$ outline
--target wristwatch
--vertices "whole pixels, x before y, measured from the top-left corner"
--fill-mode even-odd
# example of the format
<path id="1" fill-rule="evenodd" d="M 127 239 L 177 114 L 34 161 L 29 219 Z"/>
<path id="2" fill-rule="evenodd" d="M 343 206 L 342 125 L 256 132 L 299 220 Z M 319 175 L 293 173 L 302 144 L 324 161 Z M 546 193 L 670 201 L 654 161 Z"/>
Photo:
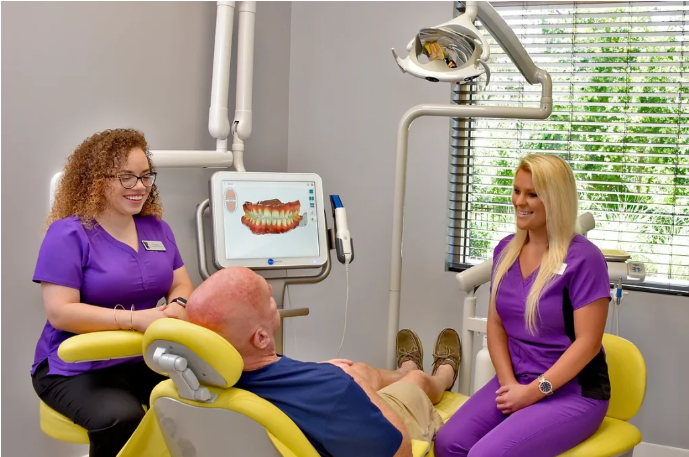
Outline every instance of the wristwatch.
<path id="1" fill-rule="evenodd" d="M 170 301 L 170 305 L 171 304 L 174 302 L 176 302 L 184 308 L 186 308 L 187 302 L 187 300 L 182 297 L 177 297 Z"/>
<path id="2" fill-rule="evenodd" d="M 545 377 L 544 375 L 540 375 L 538 378 L 539 386 L 539 390 L 544 394 L 547 396 L 553 394 L 552 385 Z"/>

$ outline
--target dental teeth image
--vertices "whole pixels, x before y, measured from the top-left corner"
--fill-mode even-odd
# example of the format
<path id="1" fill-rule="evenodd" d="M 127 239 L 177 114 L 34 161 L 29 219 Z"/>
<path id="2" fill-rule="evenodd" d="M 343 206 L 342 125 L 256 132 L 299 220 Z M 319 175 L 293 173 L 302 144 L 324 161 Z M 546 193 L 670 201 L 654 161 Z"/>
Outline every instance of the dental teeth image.
<path id="1" fill-rule="evenodd" d="M 259 235 L 268 234 L 280 234 L 288 232 L 299 226 L 303 217 L 300 213 L 300 202 L 296 201 L 287 203 L 283 203 L 278 199 L 273 199 L 253 203 L 249 202 L 245 202 L 243 206 L 244 214 L 241 219 L 241 222 L 250 229 L 252 233 Z"/>

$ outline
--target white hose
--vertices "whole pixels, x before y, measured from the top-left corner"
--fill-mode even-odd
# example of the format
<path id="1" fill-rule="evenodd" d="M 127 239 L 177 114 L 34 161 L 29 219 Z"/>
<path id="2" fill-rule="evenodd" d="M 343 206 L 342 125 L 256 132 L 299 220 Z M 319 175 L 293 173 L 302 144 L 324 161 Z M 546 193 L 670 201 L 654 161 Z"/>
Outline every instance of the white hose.
<path id="1" fill-rule="evenodd" d="M 337 353 L 337 358 L 339 358 L 345 339 L 347 327 L 348 304 L 349 298 L 349 260 L 346 256 L 345 260 L 346 274 L 346 298 L 345 309 L 344 322 L 343 333 L 341 343 Z"/>

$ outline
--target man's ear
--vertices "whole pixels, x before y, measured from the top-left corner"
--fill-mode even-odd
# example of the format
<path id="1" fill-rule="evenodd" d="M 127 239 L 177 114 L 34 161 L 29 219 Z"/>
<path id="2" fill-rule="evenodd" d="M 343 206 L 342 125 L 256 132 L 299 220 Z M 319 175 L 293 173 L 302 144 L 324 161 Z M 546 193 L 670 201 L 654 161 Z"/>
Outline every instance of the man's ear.
<path id="1" fill-rule="evenodd" d="M 252 344 L 258 349 L 263 349 L 267 348 L 270 343 L 271 339 L 269 334 L 263 327 L 259 327 L 254 333 L 251 340 Z"/>

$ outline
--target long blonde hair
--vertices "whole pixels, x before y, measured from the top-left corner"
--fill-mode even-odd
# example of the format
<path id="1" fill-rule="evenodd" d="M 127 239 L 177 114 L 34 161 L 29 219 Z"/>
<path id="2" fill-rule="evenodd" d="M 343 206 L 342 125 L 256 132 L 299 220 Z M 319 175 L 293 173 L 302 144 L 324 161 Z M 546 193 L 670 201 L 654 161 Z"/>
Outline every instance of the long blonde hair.
<path id="1" fill-rule="evenodd" d="M 515 173 L 521 170 L 531 172 L 535 191 L 544 203 L 546 215 L 546 225 L 548 240 L 548 248 L 542 258 L 537 276 L 528 296 L 525 311 L 525 322 L 529 333 L 535 334 L 537 326 L 536 319 L 539 301 L 543 291 L 554 278 L 565 259 L 571 242 L 576 232 L 578 209 L 578 197 L 576 184 L 572 170 L 564 160 L 554 155 L 531 154 L 522 158 Z M 502 280 L 517 259 L 528 238 L 528 231 L 517 229 L 515 235 L 494 262 L 494 276 L 490 299 L 490 306 L 495 307 L 496 296 Z"/>

